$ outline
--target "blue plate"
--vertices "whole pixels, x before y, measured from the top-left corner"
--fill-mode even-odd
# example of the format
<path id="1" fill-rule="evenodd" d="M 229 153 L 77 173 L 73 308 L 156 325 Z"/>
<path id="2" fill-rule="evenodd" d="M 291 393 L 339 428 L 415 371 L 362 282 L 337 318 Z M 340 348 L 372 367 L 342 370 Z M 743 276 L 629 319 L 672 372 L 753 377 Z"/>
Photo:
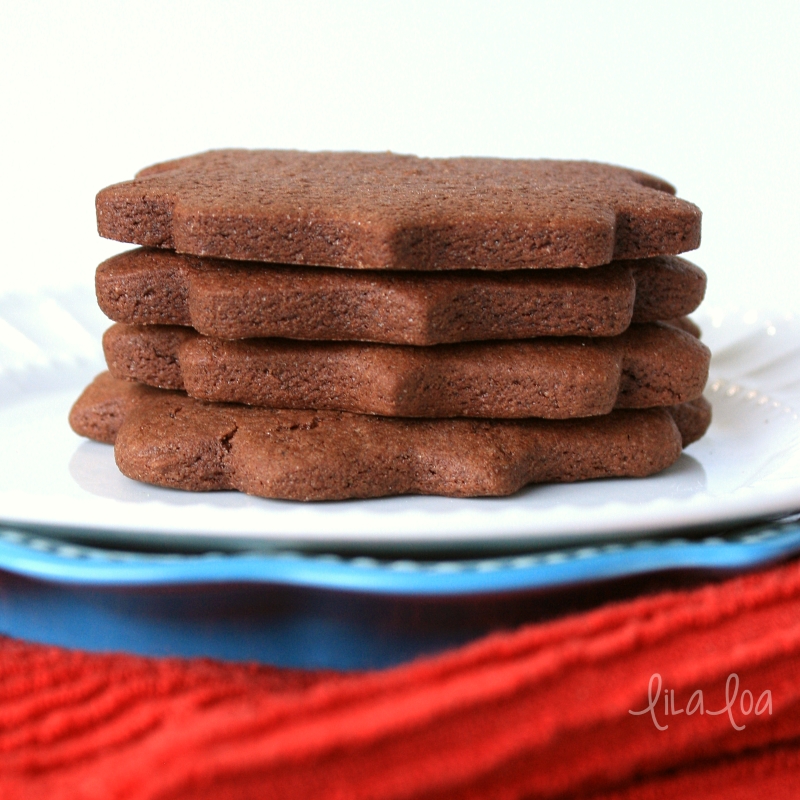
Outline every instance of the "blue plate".
<path id="1" fill-rule="evenodd" d="M 236 660 L 253 660 L 287 666 L 351 669 L 383 667 L 466 642 L 489 631 L 541 619 L 678 582 L 683 584 L 766 565 L 800 552 L 800 522 L 796 517 L 735 533 L 699 539 L 646 540 L 472 560 L 450 561 L 382 560 L 284 552 L 157 554 L 86 547 L 18 530 L 0 529 L 0 633 L 35 641 L 98 651 L 114 650 L 152 655 L 205 656 Z"/>

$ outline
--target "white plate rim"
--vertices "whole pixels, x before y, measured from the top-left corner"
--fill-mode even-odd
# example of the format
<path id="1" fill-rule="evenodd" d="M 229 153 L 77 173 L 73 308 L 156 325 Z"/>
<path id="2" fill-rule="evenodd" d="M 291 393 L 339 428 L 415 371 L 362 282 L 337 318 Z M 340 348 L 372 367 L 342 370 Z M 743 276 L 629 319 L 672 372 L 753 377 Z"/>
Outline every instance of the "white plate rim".
<path id="1" fill-rule="evenodd" d="M 305 504 L 248 498 L 244 506 L 220 504 L 220 495 L 194 495 L 188 504 L 184 492 L 178 506 L 170 505 L 169 490 L 151 489 L 148 501 L 135 506 L 103 497 L 62 497 L 56 508 L 46 508 L 47 491 L 33 486 L 31 493 L 0 491 L 0 523 L 22 527 L 69 531 L 72 536 L 103 534 L 117 543 L 126 539 L 182 546 L 251 547 L 289 547 L 305 549 L 372 550 L 488 550 L 559 545 L 594 540 L 664 534 L 782 516 L 800 508 L 800 467 L 779 481 L 739 489 L 717 496 L 701 491 L 678 500 L 665 495 L 637 504 L 622 501 L 619 489 L 626 481 L 605 482 L 609 499 L 600 507 L 564 502 L 531 516 L 530 491 L 508 498 L 467 500 L 415 497 Z M 731 368 L 731 346 L 735 351 L 736 335 L 723 354 L 714 357 L 708 394 L 713 404 L 737 402 L 763 405 L 776 414 L 787 414 L 795 423 L 800 402 L 800 388 L 780 379 L 792 365 L 800 366 L 800 321 L 791 314 L 710 308 L 696 315 L 708 338 L 734 324 L 740 340 L 769 336 L 780 341 L 780 329 L 793 331 L 788 362 L 770 373 L 768 362 L 755 385 L 742 382 Z M 43 292 L 33 300 L 61 308 L 60 325 L 69 316 L 87 331 L 83 338 L 77 334 L 54 355 L 46 345 L 28 349 L 15 363 L 16 374 L 59 368 L 65 362 L 101 369 L 98 346 L 94 352 L 88 342 L 107 321 L 86 326 L 90 293 L 77 291 L 68 295 Z M 564 494 L 580 498 L 582 484 L 573 484 Z M 0 324 L 14 328 L 4 317 L 0 306 Z M 794 450 L 800 464 L 800 438 Z M 697 445 L 689 448 L 688 455 L 698 452 Z"/>

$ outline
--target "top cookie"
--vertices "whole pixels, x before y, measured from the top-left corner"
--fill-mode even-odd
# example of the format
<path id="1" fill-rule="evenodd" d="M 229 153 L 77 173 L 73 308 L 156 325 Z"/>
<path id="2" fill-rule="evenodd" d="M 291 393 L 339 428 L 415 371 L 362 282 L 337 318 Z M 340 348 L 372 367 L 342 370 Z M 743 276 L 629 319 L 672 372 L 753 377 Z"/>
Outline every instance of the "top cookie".
<path id="1" fill-rule="evenodd" d="M 623 168 L 588 162 L 511 160 L 480 158 L 427 159 L 388 153 L 357 153 L 221 150 L 158 164 L 140 172 L 135 179 L 101 190 L 96 201 L 99 234 L 108 238 L 196 255 L 280 263 L 376 269 L 438 270 L 471 268 L 499 270 L 530 268 L 590 267 L 618 260 L 686 252 L 699 246 L 701 214 L 697 207 L 674 196 L 674 188 L 658 178 Z"/>

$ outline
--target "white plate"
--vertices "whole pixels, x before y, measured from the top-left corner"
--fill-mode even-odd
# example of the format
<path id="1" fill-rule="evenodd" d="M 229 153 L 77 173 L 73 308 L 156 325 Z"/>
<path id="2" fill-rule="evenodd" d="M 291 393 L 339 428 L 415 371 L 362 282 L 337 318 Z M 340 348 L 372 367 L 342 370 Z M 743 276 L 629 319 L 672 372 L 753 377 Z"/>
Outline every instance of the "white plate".
<path id="1" fill-rule="evenodd" d="M 707 436 L 689 448 L 673 467 L 647 480 L 615 479 L 568 485 L 535 486 L 503 499 L 462 499 L 410 497 L 328 503 L 269 501 L 232 492 L 197 494 L 167 490 L 133 482 L 116 471 L 111 447 L 82 440 L 67 427 L 67 413 L 78 392 L 103 365 L 98 337 L 106 325 L 88 290 L 68 294 L 0 297 L 0 438 L 5 456 L 0 464 L 0 523 L 47 528 L 114 542 L 144 540 L 176 548 L 201 544 L 219 547 L 288 546 L 295 548 L 367 550 L 473 550 L 565 544 L 606 537 L 632 537 L 774 516 L 800 509 L 800 321 L 790 314 L 774 315 L 713 310 L 697 317 L 715 355 L 707 394 L 714 407 L 714 421 Z"/>

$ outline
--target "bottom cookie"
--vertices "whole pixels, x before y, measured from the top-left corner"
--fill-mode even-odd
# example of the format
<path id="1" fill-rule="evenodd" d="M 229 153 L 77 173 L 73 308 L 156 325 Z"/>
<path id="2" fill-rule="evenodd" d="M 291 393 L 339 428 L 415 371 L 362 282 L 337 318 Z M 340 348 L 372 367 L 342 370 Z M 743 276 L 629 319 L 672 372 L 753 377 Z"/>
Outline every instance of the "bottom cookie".
<path id="1" fill-rule="evenodd" d="M 415 494 L 467 497 L 509 495 L 531 483 L 564 482 L 607 477 L 643 477 L 663 470 L 678 458 L 683 447 L 702 436 L 711 420 L 711 408 L 703 398 L 670 409 L 620 410 L 604 416 L 566 420 L 404 419 L 327 411 L 271 409 L 198 401 L 180 392 L 160 390 L 102 374 L 85 390 L 71 411 L 70 424 L 78 434 L 115 445 L 115 457 L 120 470 L 130 478 L 166 487 L 195 491 L 232 489 L 267 498 L 302 500 L 329 500 Z"/>

